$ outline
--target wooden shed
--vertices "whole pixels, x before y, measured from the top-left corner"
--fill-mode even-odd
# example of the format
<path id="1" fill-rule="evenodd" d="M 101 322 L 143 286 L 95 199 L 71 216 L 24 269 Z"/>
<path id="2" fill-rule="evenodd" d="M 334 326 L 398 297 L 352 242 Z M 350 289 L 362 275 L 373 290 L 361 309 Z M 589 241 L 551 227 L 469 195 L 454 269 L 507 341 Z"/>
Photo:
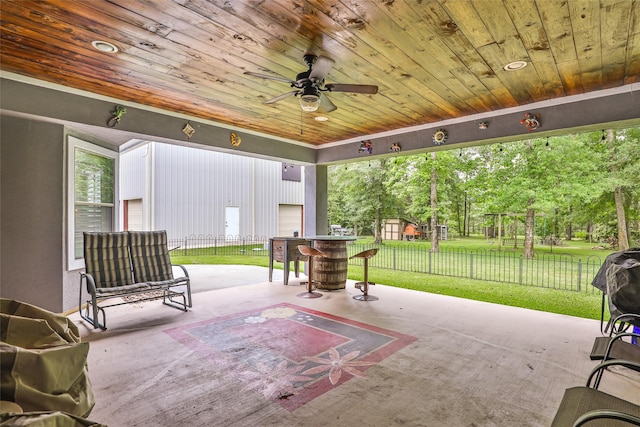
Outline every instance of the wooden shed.
<path id="1" fill-rule="evenodd" d="M 387 219 L 384 224 L 382 232 L 383 240 L 402 240 L 404 228 L 407 223 L 407 221 L 400 218 L 393 219 Z"/>

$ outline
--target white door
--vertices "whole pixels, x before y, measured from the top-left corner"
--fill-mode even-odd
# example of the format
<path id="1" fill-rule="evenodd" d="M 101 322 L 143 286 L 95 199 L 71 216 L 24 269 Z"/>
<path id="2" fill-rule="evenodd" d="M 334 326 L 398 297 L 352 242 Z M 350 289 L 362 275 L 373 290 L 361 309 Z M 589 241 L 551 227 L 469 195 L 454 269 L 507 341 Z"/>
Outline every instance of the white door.
<path id="1" fill-rule="evenodd" d="M 295 231 L 297 231 L 300 237 L 303 233 L 302 226 L 303 215 L 302 213 L 302 205 L 287 205 L 281 204 L 279 207 L 278 230 L 278 236 L 293 236 Z"/>
<path id="2" fill-rule="evenodd" d="M 127 219 L 126 217 L 127 225 L 127 230 L 134 231 L 143 231 L 143 208 L 142 199 L 133 199 L 131 200 L 127 200 Z"/>
<path id="3" fill-rule="evenodd" d="M 234 238 L 239 236 L 239 220 L 240 222 L 239 213 L 239 207 L 225 207 L 225 236 L 228 238 Z"/>

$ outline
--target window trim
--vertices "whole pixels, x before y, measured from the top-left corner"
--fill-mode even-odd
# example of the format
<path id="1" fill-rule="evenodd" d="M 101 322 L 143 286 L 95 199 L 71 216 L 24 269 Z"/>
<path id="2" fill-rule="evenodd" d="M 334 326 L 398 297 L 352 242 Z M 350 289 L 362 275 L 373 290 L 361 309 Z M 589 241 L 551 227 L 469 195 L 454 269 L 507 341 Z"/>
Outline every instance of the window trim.
<path id="1" fill-rule="evenodd" d="M 67 267 L 69 271 L 85 268 L 84 258 L 75 259 L 75 248 L 74 244 L 75 228 L 75 159 L 76 147 L 97 155 L 109 158 L 114 160 L 114 188 L 113 219 L 113 230 L 118 230 L 119 222 L 119 152 L 107 149 L 69 135 L 68 140 L 67 167 Z"/>

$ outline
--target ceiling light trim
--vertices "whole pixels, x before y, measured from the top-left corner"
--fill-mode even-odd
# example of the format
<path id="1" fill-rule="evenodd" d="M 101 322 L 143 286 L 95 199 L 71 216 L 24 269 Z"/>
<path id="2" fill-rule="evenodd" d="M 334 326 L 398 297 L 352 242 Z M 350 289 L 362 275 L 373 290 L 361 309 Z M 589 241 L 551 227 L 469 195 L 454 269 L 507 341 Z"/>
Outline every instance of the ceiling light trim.
<path id="1" fill-rule="evenodd" d="M 90 43 L 93 47 L 93 48 L 103 53 L 114 54 L 118 52 L 120 50 L 115 45 L 109 42 L 101 40 L 95 40 Z"/>
<path id="2" fill-rule="evenodd" d="M 504 70 L 510 72 L 521 70 L 525 68 L 528 64 L 526 61 L 518 60 L 520 61 L 514 61 L 507 64 L 503 67 Z"/>

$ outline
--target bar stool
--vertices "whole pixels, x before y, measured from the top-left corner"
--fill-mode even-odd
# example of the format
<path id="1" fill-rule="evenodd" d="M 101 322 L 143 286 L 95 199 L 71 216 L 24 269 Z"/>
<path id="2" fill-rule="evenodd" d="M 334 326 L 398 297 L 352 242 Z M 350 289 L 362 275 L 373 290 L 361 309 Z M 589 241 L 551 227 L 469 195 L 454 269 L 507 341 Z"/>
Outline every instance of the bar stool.
<path id="1" fill-rule="evenodd" d="M 308 273 L 307 292 L 297 294 L 297 297 L 304 298 L 317 298 L 322 296 L 322 294 L 318 292 L 313 291 L 318 288 L 314 285 L 313 274 L 313 263 L 315 257 L 328 257 L 325 253 L 309 246 L 299 245 L 297 248 L 301 254 L 308 257 Z M 316 280 L 315 283 L 319 283 Z"/>
<path id="2" fill-rule="evenodd" d="M 364 294 L 355 296 L 352 298 L 361 301 L 372 301 L 380 299 L 375 296 L 368 294 L 368 287 L 376 284 L 373 282 L 368 282 L 368 260 L 377 254 L 378 248 L 363 251 L 357 254 L 350 257 L 350 259 L 357 258 L 364 259 L 364 282 L 357 282 L 355 285 L 356 288 L 362 290 L 360 291 Z"/>

